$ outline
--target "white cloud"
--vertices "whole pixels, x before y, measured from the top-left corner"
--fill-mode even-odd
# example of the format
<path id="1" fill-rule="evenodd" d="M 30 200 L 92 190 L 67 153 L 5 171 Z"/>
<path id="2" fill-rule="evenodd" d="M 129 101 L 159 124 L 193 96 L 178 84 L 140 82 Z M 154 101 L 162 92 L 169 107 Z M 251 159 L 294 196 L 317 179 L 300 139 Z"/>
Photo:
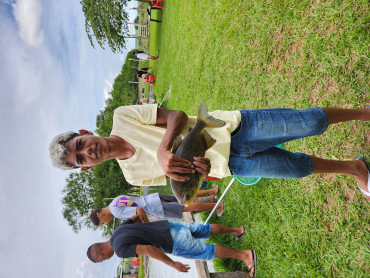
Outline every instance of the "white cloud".
<path id="1" fill-rule="evenodd" d="M 115 276 L 117 268 L 119 265 L 121 261 L 121 259 L 114 255 L 111 259 L 99 264 L 93 263 L 87 259 L 85 261 L 81 262 L 77 269 L 76 270 L 76 274 L 77 272 L 79 278 L 93 278 L 110 277 Z"/>
<path id="2" fill-rule="evenodd" d="M 36 47 L 42 43 L 44 39 L 44 34 L 40 26 L 40 21 L 42 10 L 42 8 L 40 0 L 18 0 L 13 6 L 14 11 L 14 15 L 19 27 L 19 34 L 22 40 L 27 44 L 31 46 Z"/>
<path id="3" fill-rule="evenodd" d="M 76 271 L 81 278 L 93 278 L 97 277 L 100 273 L 100 269 L 91 267 L 92 262 L 91 264 L 91 262 L 84 261 L 86 262 L 82 262 L 78 268 L 77 267 Z"/>
<path id="4" fill-rule="evenodd" d="M 49 104 L 55 102 L 55 98 L 60 98 L 56 91 L 62 91 L 65 86 L 63 80 L 63 71 L 53 60 L 48 50 L 43 46 L 37 49 L 28 47 L 19 40 L 16 33 L 16 28 L 12 26 L 11 22 L 4 19 L 0 28 L 0 32 L 8 39 L 0 41 L 0 49 L 7 49 L 6 52 L 2 52 L 0 56 L 4 66 L 0 68 L 1 80 L 5 90 L 2 93 L 6 96 L 6 100 L 2 99 L 8 104 L 7 109 L 12 101 L 18 104 L 13 108 L 18 113 L 25 111 L 28 105 L 35 105 L 35 101 L 42 101 L 46 104 L 44 110 L 52 110 Z"/>
<path id="5" fill-rule="evenodd" d="M 113 86 L 114 80 L 118 75 L 118 73 L 115 73 L 111 72 L 108 77 L 105 78 L 105 85 L 103 90 L 105 99 L 107 99 L 111 97 L 109 94 L 113 89 Z"/>

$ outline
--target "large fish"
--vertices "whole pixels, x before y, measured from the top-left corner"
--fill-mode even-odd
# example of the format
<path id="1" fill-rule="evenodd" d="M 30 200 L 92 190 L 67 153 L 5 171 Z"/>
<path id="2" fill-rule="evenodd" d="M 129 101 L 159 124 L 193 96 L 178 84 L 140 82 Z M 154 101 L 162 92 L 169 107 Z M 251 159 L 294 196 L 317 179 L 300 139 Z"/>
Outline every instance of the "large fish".
<path id="1" fill-rule="evenodd" d="M 207 127 L 221 127 L 225 125 L 224 121 L 216 119 L 209 115 L 203 99 L 199 107 L 196 125 L 191 129 L 189 131 L 183 139 L 179 135 L 175 140 L 171 151 L 177 156 L 187 160 L 193 163 L 193 157 L 204 157 L 206 151 L 213 146 L 216 142 L 205 129 Z M 190 174 L 177 173 L 180 175 L 185 176 L 190 176 L 189 180 L 185 182 L 181 182 L 170 179 L 172 190 L 179 203 L 185 206 L 190 205 L 196 196 L 202 182 L 202 176 L 197 172 Z"/>

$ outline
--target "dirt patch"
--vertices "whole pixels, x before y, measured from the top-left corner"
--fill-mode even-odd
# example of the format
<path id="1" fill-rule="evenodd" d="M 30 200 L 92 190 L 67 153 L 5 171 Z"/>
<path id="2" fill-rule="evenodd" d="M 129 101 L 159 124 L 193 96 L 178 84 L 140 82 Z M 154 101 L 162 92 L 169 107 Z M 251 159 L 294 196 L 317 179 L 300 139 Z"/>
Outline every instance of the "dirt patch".
<path id="1" fill-rule="evenodd" d="M 274 57 L 272 59 L 271 57 L 270 63 L 266 66 L 266 70 L 267 72 L 271 72 L 273 68 L 274 69 L 275 69 L 279 71 L 283 70 L 283 61 L 281 61 L 281 60 Z"/>
<path id="2" fill-rule="evenodd" d="M 313 86 L 311 91 L 310 94 L 311 103 L 314 105 L 319 105 L 321 97 L 319 92 L 322 90 L 322 85 L 320 83 L 316 82 L 317 83 Z"/>
<path id="3" fill-rule="evenodd" d="M 336 176 L 336 174 L 332 173 L 326 175 L 329 176 L 324 180 L 328 180 L 329 182 L 333 182 Z"/>
<path id="4" fill-rule="evenodd" d="M 334 27 L 333 23 L 328 23 L 326 28 L 325 31 L 325 36 L 327 37 L 332 34 L 335 30 L 335 25 Z"/>
<path id="5" fill-rule="evenodd" d="M 324 83 L 325 90 L 326 92 L 331 94 L 333 93 L 335 94 L 339 92 L 339 86 L 331 77 L 327 76 Z"/>
<path id="6" fill-rule="evenodd" d="M 340 273 L 335 266 L 332 266 L 331 269 L 331 273 L 332 277 L 340 277 Z"/>
<path id="7" fill-rule="evenodd" d="M 283 29 L 281 25 L 278 25 L 276 28 L 277 31 L 274 34 L 272 38 L 275 41 L 277 41 L 277 45 L 276 49 L 278 53 L 279 52 L 281 48 L 282 43 L 283 43 L 285 35 L 284 37 L 284 34 Z"/>
<path id="8" fill-rule="evenodd" d="M 323 207 L 327 207 L 325 208 L 330 209 L 334 206 L 334 210 L 335 208 L 336 202 L 334 198 L 333 197 L 329 197 Z"/>
<path id="9" fill-rule="evenodd" d="M 277 64 L 277 70 L 280 71 L 282 70 L 283 66 L 283 61 L 279 60 Z"/>
<path id="10" fill-rule="evenodd" d="M 349 60 L 346 66 L 346 70 L 350 71 L 353 67 L 355 64 L 357 60 L 357 53 L 353 52 L 351 52 L 349 58 Z"/>

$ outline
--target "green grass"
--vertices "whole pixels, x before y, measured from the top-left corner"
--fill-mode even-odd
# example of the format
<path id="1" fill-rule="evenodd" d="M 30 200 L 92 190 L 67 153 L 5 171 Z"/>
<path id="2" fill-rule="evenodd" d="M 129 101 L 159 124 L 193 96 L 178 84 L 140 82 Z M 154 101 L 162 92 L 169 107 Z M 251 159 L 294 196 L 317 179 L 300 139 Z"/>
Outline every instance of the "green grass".
<path id="1" fill-rule="evenodd" d="M 160 49 L 160 60 L 156 64 L 157 82 L 154 89 L 158 96 L 172 87 L 171 98 L 164 103 L 168 108 L 181 110 L 195 116 L 200 101 L 205 98 L 208 110 L 227 110 L 281 107 L 302 109 L 315 106 L 357 108 L 369 105 L 369 2 L 364 0 L 350 1 L 200 1 L 166 1 L 161 29 L 151 33 L 150 48 Z M 237 249 L 257 249 L 259 277 L 365 277 L 369 274 L 370 248 L 369 205 L 360 194 L 353 179 L 342 175 L 314 175 L 303 179 L 263 179 L 256 185 L 247 187 L 235 182 L 225 198 L 227 208 L 221 221 L 214 216 L 210 222 L 233 226 L 246 225 L 247 233 L 240 243 L 236 243 L 231 235 L 219 235 L 212 237 L 212 242 Z M 290 142 L 284 146 L 287 150 L 303 152 L 327 159 L 352 159 L 359 156 L 369 158 L 369 123 L 351 122 L 330 127 L 324 135 Z M 223 259 L 216 262 L 219 268 L 221 263 L 230 271 L 245 268 L 238 260 Z M 226 178 L 219 182 L 222 191 L 231 178 Z"/>
<path id="2" fill-rule="evenodd" d="M 145 276 L 144 269 L 144 265 L 145 264 L 141 263 L 140 264 L 138 268 L 138 278 L 144 278 Z M 140 262 L 145 262 L 144 261 L 144 257 L 143 256 L 139 256 Z"/>
<path id="3" fill-rule="evenodd" d="M 141 40 L 139 44 L 139 49 L 144 51 L 149 54 L 153 56 L 157 56 L 161 53 L 158 53 L 161 36 L 161 29 L 162 23 L 158 22 L 150 21 L 149 28 L 150 36 L 149 40 L 145 39 Z M 146 61 L 140 62 L 139 68 L 150 67 L 156 67 L 153 69 L 149 69 L 149 72 L 155 72 L 158 65 L 158 61 L 150 60 Z M 139 98 L 141 98 L 141 89 L 144 88 L 146 97 L 149 97 L 149 85 L 145 82 L 141 82 L 139 85 Z M 158 10 L 154 9 L 151 13 L 153 19 L 161 20 L 163 14 L 162 10 Z M 145 12 L 141 12 L 137 15 L 139 15 L 139 23 L 148 23 L 148 14 Z M 144 5 L 145 9 L 148 5 Z"/>

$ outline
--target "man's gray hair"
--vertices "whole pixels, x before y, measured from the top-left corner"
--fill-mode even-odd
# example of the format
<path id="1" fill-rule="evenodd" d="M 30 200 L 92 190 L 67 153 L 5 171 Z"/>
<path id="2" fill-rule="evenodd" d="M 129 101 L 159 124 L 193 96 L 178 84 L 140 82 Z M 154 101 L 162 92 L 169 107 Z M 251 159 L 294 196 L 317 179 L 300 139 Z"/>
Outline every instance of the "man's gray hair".
<path id="1" fill-rule="evenodd" d="M 70 170 L 75 169 L 80 167 L 72 165 L 71 165 L 65 161 L 66 156 L 70 153 L 69 152 L 65 145 L 69 141 L 75 137 L 81 135 L 81 134 L 73 132 L 74 131 L 69 131 L 55 136 L 51 143 L 49 149 L 49 153 L 50 157 L 54 166 L 64 170 Z"/>

